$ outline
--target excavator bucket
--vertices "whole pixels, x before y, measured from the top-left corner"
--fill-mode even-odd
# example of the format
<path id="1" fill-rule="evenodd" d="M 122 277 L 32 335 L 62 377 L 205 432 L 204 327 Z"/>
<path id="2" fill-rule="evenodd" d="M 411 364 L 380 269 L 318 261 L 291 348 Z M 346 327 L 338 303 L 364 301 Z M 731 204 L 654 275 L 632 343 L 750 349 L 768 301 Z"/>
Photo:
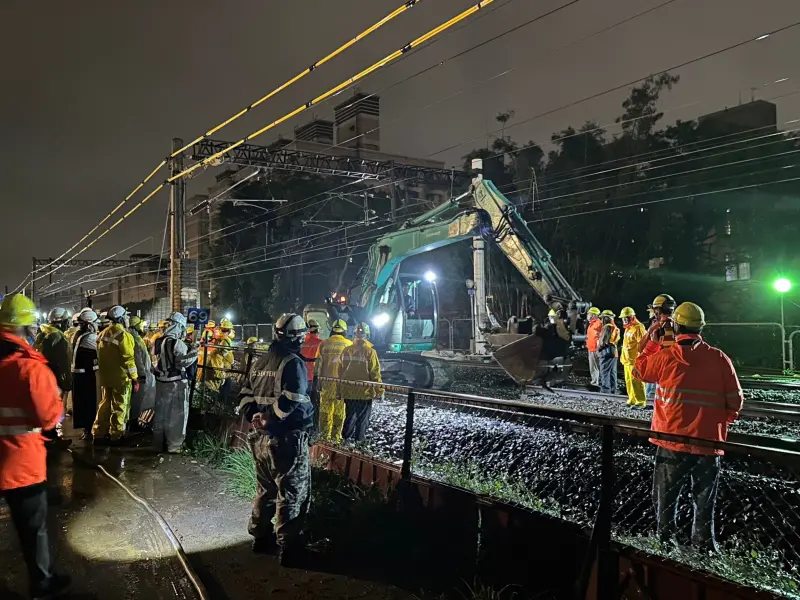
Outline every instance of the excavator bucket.
<path id="1" fill-rule="evenodd" d="M 572 365 L 565 364 L 563 358 L 548 360 L 542 356 L 543 341 L 538 335 L 529 335 L 501 333 L 488 336 L 489 345 L 493 351 L 493 358 L 518 385 L 526 385 L 538 381 L 545 383 L 559 383 L 565 379 Z"/>

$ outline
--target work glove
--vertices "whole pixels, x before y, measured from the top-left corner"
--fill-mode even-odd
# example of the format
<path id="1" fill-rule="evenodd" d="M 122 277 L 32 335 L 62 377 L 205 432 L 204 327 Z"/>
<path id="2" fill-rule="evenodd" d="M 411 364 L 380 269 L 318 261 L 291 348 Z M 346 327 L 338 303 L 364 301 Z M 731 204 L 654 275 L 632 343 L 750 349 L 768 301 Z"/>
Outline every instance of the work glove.
<path id="1" fill-rule="evenodd" d="M 132 383 L 132 392 L 137 394 L 140 388 L 140 385 L 138 380 L 133 380 Z"/>

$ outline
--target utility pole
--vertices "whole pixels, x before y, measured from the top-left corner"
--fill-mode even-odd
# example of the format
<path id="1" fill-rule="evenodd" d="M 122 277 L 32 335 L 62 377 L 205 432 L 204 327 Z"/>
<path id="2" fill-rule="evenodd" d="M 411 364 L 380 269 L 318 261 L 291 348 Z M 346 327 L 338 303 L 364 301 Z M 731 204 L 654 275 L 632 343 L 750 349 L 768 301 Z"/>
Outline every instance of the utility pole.
<path id="1" fill-rule="evenodd" d="M 36 302 L 35 290 L 36 268 L 36 260 L 34 256 L 32 259 L 31 283 L 30 290 L 30 298 L 35 305 Z"/>
<path id="2" fill-rule="evenodd" d="M 395 181 L 395 174 L 394 163 L 392 160 L 391 166 L 390 177 L 391 182 L 390 184 L 391 220 L 392 224 L 396 222 L 397 202 L 397 191 Z"/>
<path id="3" fill-rule="evenodd" d="M 196 264 L 189 263 L 186 245 L 186 212 L 185 208 L 186 186 L 184 177 L 170 182 L 170 223 L 171 227 L 170 258 L 170 305 L 173 312 L 184 312 L 184 308 L 188 307 L 189 301 L 196 302 L 197 288 L 197 281 Z M 170 175 L 175 176 L 183 170 L 184 161 L 182 153 L 170 159 Z M 183 147 L 183 139 L 173 138 L 171 154 Z M 194 298 L 188 297 L 193 294 Z"/>

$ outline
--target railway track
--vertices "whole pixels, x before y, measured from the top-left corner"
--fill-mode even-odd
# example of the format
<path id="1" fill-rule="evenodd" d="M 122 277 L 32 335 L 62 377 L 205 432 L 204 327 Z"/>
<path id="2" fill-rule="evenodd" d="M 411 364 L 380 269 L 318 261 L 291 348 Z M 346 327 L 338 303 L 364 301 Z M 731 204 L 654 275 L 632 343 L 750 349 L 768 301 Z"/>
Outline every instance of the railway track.
<path id="1" fill-rule="evenodd" d="M 740 375 L 739 378 L 740 383 L 744 389 L 785 391 L 800 393 L 800 379 L 774 376 L 776 378 L 749 376 L 744 376 Z M 580 377 L 588 380 L 589 372 L 581 369 L 577 369 L 573 368 L 571 376 Z"/>
<path id="2" fill-rule="evenodd" d="M 493 410 L 499 419 L 522 419 L 524 423 L 528 417 L 525 407 L 533 405 L 545 410 L 556 408 L 560 413 L 569 412 L 575 414 L 577 422 L 571 425 L 562 418 L 537 417 L 536 427 L 548 427 L 566 424 L 572 428 L 582 428 L 581 423 L 592 423 L 594 417 L 602 418 L 602 422 L 641 430 L 649 430 L 650 426 L 652 411 L 648 409 L 639 409 L 640 417 L 623 416 L 552 406 L 545 402 L 537 403 L 537 395 L 540 400 L 557 398 L 560 394 L 542 388 L 532 387 L 528 389 L 535 394 L 524 400 L 504 400 L 456 393 L 457 398 L 450 398 L 445 401 L 437 398 L 433 390 L 430 399 L 426 398 L 423 390 L 418 390 L 417 405 L 434 405 L 444 408 L 468 412 L 472 409 L 480 408 Z M 768 435 L 729 431 L 728 442 L 755 448 L 761 448 L 785 450 L 800 453 L 800 438 L 792 436 Z M 604 400 L 615 399 L 625 400 L 624 396 L 560 389 L 561 396 L 568 395 L 584 399 L 588 396 L 599 396 Z M 406 403 L 406 394 L 387 392 L 386 398 L 398 403 Z"/>
<path id="3" fill-rule="evenodd" d="M 746 400 L 740 416 L 752 418 L 766 418 L 787 421 L 800 422 L 800 404 Z M 543 387 L 535 386 L 528 386 L 525 391 L 534 395 L 541 394 L 552 394 L 601 400 L 617 401 L 623 406 L 627 401 L 627 396 L 620 394 L 610 394 L 591 391 L 578 387 L 563 387 L 548 389 Z"/>

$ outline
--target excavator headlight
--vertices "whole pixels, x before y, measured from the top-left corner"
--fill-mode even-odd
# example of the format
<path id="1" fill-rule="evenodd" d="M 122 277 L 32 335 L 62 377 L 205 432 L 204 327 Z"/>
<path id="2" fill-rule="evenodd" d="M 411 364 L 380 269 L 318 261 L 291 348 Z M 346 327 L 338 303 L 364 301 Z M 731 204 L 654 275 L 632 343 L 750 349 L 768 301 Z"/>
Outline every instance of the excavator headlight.
<path id="1" fill-rule="evenodd" d="M 381 313 L 372 318 L 372 322 L 376 327 L 380 328 L 388 324 L 390 320 L 390 316 L 386 313 Z"/>
<path id="2" fill-rule="evenodd" d="M 429 270 L 424 273 L 424 279 L 428 282 L 432 282 L 436 281 L 437 277 L 436 273 L 432 271 Z"/>

